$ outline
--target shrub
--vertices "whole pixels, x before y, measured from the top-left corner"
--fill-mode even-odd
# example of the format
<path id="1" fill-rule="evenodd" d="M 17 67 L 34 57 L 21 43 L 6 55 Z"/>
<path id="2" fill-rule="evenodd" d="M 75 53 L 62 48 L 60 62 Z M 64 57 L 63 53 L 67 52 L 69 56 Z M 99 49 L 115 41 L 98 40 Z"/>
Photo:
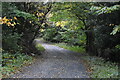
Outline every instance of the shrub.
<path id="1" fill-rule="evenodd" d="M 46 29 L 44 33 L 43 39 L 44 39 L 48 41 L 53 41 L 53 39 L 55 36 L 57 32 L 55 28 L 51 28 L 53 29 Z"/>
<path id="2" fill-rule="evenodd" d="M 2 44 L 3 51 L 4 50 L 10 53 L 14 53 L 22 51 L 22 47 L 18 44 L 19 38 L 20 40 L 21 35 L 17 33 L 12 34 L 12 33 L 8 34 L 3 34 L 3 38 L 2 42 L 3 46 Z"/>
<path id="3" fill-rule="evenodd" d="M 103 58 L 97 57 L 85 56 L 87 57 L 82 57 L 83 59 L 87 61 L 90 65 L 92 72 L 90 76 L 92 78 L 117 78 L 118 74 L 118 67 L 117 63 L 113 63 L 109 61 L 104 60 Z"/>
<path id="4" fill-rule="evenodd" d="M 19 68 L 25 64 L 30 64 L 32 61 L 32 57 L 27 55 L 23 53 L 18 53 L 12 54 L 3 52 L 5 53 L 1 56 L 3 57 L 2 62 L 2 67 L 0 69 L 2 69 L 2 73 L 3 77 L 6 77 L 13 73 L 15 73 L 15 71 L 19 69 Z"/>

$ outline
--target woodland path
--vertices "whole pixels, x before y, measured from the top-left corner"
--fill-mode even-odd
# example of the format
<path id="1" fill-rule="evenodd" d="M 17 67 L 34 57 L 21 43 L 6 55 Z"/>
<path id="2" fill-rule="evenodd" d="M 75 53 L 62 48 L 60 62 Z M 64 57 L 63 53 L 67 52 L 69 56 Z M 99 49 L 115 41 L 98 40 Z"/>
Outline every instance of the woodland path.
<path id="1" fill-rule="evenodd" d="M 88 75 L 88 74 L 84 65 L 83 65 L 81 57 L 84 56 L 79 53 L 76 53 L 59 47 L 46 43 L 42 43 L 40 40 L 36 40 L 36 42 L 42 44 L 46 50 L 42 53 L 42 55 L 36 57 L 36 59 L 34 63 L 29 66 L 27 66 L 23 67 L 22 71 L 17 73 L 12 76 L 13 79 L 13 77 L 16 78 L 89 78 Z"/>

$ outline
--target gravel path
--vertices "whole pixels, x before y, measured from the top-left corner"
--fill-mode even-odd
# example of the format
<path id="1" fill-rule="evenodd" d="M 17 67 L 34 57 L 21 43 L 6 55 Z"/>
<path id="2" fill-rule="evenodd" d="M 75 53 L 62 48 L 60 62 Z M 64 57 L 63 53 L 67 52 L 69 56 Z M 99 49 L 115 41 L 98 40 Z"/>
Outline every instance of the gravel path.
<path id="1" fill-rule="evenodd" d="M 87 73 L 85 67 L 81 61 L 81 58 L 79 57 L 83 56 L 79 53 L 76 53 L 59 47 L 45 43 L 40 43 L 42 42 L 38 41 L 37 42 L 42 44 L 45 48 L 46 49 L 45 52 L 43 52 L 41 56 L 37 56 L 36 59 L 36 60 L 33 64 L 29 66 L 23 67 L 22 71 L 13 75 L 12 78 L 89 78 Z"/>

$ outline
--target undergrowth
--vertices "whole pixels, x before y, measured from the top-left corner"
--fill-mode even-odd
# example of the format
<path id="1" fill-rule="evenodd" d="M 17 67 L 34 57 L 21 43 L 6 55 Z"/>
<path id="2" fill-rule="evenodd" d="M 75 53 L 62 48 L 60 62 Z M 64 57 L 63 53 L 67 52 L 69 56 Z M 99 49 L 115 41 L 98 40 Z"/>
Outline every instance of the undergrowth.
<path id="1" fill-rule="evenodd" d="M 19 53 L 13 54 L 7 53 L 3 53 L 2 58 L 3 56 L 2 63 L 2 67 L 0 67 L 0 68 L 2 72 L 2 77 L 7 77 L 11 75 L 21 68 L 23 65 L 27 65 L 32 63 L 33 57 L 27 55 L 23 53 L 24 54 Z"/>
<path id="2" fill-rule="evenodd" d="M 118 74 L 118 67 L 117 63 L 114 63 L 109 61 L 105 61 L 103 58 L 90 56 L 87 56 L 82 58 L 87 61 L 90 67 L 90 68 L 92 71 L 90 75 L 91 78 L 117 78 Z"/>

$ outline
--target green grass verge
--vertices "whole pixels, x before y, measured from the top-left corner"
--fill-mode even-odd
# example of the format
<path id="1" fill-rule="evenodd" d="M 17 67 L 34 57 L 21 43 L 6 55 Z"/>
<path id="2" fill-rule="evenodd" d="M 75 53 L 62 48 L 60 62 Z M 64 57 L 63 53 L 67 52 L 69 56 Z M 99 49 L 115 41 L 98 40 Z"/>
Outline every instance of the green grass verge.
<path id="1" fill-rule="evenodd" d="M 90 75 L 91 78 L 117 78 L 118 72 L 118 67 L 117 63 L 113 63 L 108 61 L 105 61 L 103 58 L 90 56 L 87 56 L 82 58 L 87 61 L 90 67 L 90 68 L 92 71 Z"/>
<path id="2" fill-rule="evenodd" d="M 2 65 L 3 63 L 3 67 L 0 67 L 0 68 L 2 72 L 2 77 L 7 77 L 11 75 L 12 74 L 13 74 L 18 70 L 24 65 L 28 65 L 32 63 L 33 59 L 34 58 L 25 54 L 19 53 L 13 54 L 7 53 L 3 53 L 2 57 L 3 57 L 2 61 L 3 61 Z"/>
<path id="3" fill-rule="evenodd" d="M 85 53 L 85 48 L 83 47 L 71 45 L 69 45 L 65 43 L 57 43 L 54 45 L 61 47 L 61 48 L 65 48 L 65 49 L 69 50 L 80 53 Z"/>
<path id="4" fill-rule="evenodd" d="M 41 51 L 45 51 L 45 48 L 40 44 L 36 44 L 36 46 L 34 46 L 38 49 L 37 50 Z"/>

